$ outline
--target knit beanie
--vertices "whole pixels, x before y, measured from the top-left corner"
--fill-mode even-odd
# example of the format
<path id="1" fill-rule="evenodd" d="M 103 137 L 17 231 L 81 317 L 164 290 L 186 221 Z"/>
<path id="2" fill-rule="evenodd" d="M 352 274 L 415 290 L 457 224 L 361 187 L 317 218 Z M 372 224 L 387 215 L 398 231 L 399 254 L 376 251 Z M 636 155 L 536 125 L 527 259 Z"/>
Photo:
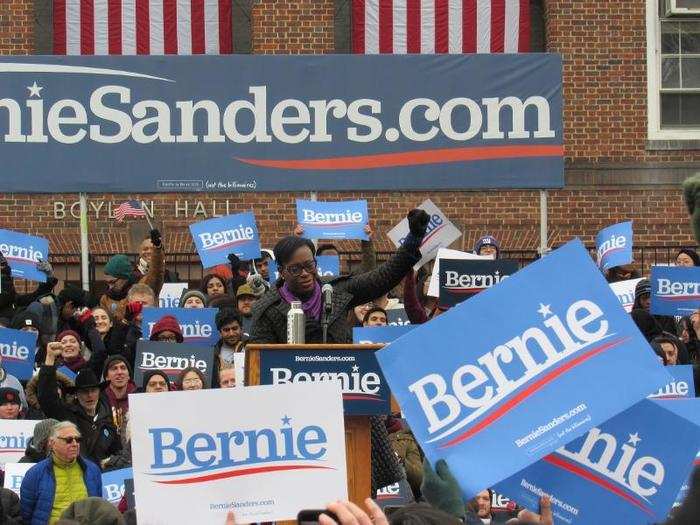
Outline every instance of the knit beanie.
<path id="1" fill-rule="evenodd" d="M 638 282 L 635 288 L 635 301 L 641 296 L 645 294 L 651 294 L 651 284 L 649 279 L 644 278 Z"/>
<path id="2" fill-rule="evenodd" d="M 187 300 L 191 297 L 198 297 L 202 301 L 205 306 L 207 305 L 207 297 L 200 290 L 192 289 L 184 290 L 180 298 L 179 306 L 183 308 Z"/>
<path id="3" fill-rule="evenodd" d="M 39 421 L 34 428 L 32 441 L 34 446 L 37 450 L 45 450 L 46 443 L 54 426 L 60 422 L 55 419 L 50 418 Z"/>
<path id="4" fill-rule="evenodd" d="M 119 254 L 110 258 L 105 266 L 104 271 L 105 274 L 117 278 L 130 279 L 133 273 L 132 265 L 128 257 L 123 254 Z"/>
<path id="5" fill-rule="evenodd" d="M 57 334 L 55 341 L 60 342 L 65 336 L 72 335 L 78 342 L 79 344 L 81 341 L 81 337 L 76 331 L 68 329 L 61 332 Z"/>
<path id="6" fill-rule="evenodd" d="M 13 317 L 11 324 L 11 328 L 19 330 L 23 328 L 28 326 L 33 327 L 39 329 L 40 321 L 39 316 L 34 313 L 30 311 L 24 310 Z"/>
<path id="7" fill-rule="evenodd" d="M 165 380 L 168 390 L 171 390 L 171 385 L 170 380 L 168 376 L 164 371 L 160 370 L 148 370 L 144 372 L 142 385 L 142 389 L 145 393 L 148 383 L 152 377 L 157 375 L 161 377 Z"/>
<path id="8" fill-rule="evenodd" d="M 182 343 L 184 339 L 182 333 L 180 326 L 176 318 L 171 315 L 166 315 L 156 322 L 152 330 L 150 338 L 151 341 L 156 341 L 159 334 L 165 331 L 172 331 L 176 336 L 177 343 Z"/>
<path id="9" fill-rule="evenodd" d="M 482 247 L 486 245 L 490 245 L 495 247 L 497 253 L 497 257 L 500 256 L 500 247 L 498 242 L 495 237 L 489 235 L 485 235 L 480 238 L 476 243 L 474 247 L 474 253 L 478 255 Z"/>
<path id="10" fill-rule="evenodd" d="M 106 375 L 111 366 L 116 363 L 120 362 L 124 363 L 127 368 L 129 372 L 129 377 L 133 379 L 133 374 L 131 366 L 128 361 L 124 356 L 116 354 L 117 355 L 112 355 L 108 357 L 104 364 L 103 369 L 102 375 L 103 379 L 106 379 Z"/>

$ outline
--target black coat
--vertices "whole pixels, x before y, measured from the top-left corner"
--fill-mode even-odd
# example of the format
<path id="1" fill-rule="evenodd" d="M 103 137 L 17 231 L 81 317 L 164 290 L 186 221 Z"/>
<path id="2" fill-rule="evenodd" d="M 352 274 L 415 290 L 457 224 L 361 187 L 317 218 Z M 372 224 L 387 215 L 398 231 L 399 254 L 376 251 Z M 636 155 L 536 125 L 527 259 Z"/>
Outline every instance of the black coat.
<path id="1" fill-rule="evenodd" d="M 42 365 L 39 372 L 38 389 L 38 395 L 40 406 L 47 417 L 63 421 L 67 420 L 73 422 L 78 428 L 84 440 L 81 446 L 81 453 L 99 465 L 102 460 L 121 450 L 121 441 L 116 428 L 113 423 L 110 408 L 101 397 L 95 417 L 89 416 L 76 400 L 74 403 L 66 403 L 58 398 L 56 383 L 56 366 Z"/>
<path id="2" fill-rule="evenodd" d="M 345 343 L 352 342 L 351 327 L 347 320 L 349 310 L 383 295 L 399 284 L 403 278 L 420 259 L 420 252 L 402 246 L 389 260 L 371 271 L 355 276 L 345 276 L 321 279 L 321 283 L 330 283 L 333 287 L 333 311 L 329 321 L 327 343 Z M 248 343 L 279 343 L 283 344 L 287 342 L 287 316 L 290 306 L 280 295 L 276 288 L 263 295 L 253 306 L 253 325 Z M 322 328 L 318 320 L 306 318 L 305 343 L 322 343 Z"/>

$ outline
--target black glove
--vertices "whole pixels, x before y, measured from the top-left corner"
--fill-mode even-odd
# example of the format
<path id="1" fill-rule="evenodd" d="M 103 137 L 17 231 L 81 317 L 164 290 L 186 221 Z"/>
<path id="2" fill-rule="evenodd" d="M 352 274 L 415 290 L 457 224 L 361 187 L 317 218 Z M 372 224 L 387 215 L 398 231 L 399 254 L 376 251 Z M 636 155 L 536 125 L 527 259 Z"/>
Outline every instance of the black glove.
<path id="1" fill-rule="evenodd" d="M 239 269 L 241 265 L 241 260 L 234 254 L 236 253 L 230 253 L 227 257 L 230 263 L 231 268 L 234 275 L 235 276 L 238 272 Z"/>
<path id="2" fill-rule="evenodd" d="M 152 229 L 150 232 L 150 238 L 152 243 L 154 247 L 160 248 L 162 244 L 161 234 L 158 229 Z"/>
<path id="3" fill-rule="evenodd" d="M 684 198 L 689 214 L 691 217 L 691 224 L 696 241 L 700 243 L 700 175 L 695 175 L 683 181 L 683 188 Z"/>
<path id="4" fill-rule="evenodd" d="M 407 215 L 410 233 L 414 236 L 419 239 L 425 235 L 427 227 L 431 218 L 426 211 L 417 208 L 410 211 Z"/>

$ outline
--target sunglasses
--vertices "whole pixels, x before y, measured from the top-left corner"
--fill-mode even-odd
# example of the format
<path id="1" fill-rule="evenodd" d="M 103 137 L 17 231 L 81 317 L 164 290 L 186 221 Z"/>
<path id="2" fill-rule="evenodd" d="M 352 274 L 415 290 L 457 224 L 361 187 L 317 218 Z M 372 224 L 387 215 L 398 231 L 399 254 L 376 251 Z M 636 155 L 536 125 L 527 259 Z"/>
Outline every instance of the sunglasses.
<path id="1" fill-rule="evenodd" d="M 295 277 L 301 275 L 304 270 L 311 274 L 315 274 L 317 267 L 317 261 L 314 259 L 303 263 L 290 265 L 285 266 L 285 270 L 291 275 Z"/>
<path id="2" fill-rule="evenodd" d="M 57 436 L 58 438 L 59 439 L 63 441 L 67 444 L 71 444 L 74 442 L 78 444 L 82 443 L 82 437 L 78 436 L 74 436 L 64 437 Z"/>

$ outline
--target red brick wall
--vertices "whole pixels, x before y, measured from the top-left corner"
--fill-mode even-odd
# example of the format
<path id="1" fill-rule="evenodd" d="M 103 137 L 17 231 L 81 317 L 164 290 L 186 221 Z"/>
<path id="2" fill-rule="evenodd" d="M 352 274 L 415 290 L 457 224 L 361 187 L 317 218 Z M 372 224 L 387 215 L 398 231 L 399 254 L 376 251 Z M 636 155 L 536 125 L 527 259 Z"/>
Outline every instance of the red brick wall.
<path id="1" fill-rule="evenodd" d="M 21 54 L 31 54 L 33 51 L 33 0 L 2 0 L 0 3 L 0 55 Z"/>
<path id="2" fill-rule="evenodd" d="M 607 2 L 572 0 L 546 0 L 548 49 L 564 54 L 565 138 L 569 162 L 662 162 L 695 160 L 700 152 L 646 152 L 645 1 Z M 635 220 L 636 245 L 690 244 L 692 240 L 678 188 L 596 188 L 584 189 L 568 189 L 550 192 L 549 206 L 550 243 L 559 244 L 579 234 L 589 244 L 598 228 L 627 218 Z M 383 234 L 397 222 L 409 208 L 430 196 L 467 234 L 464 245 L 469 249 L 477 237 L 487 231 L 499 237 L 505 249 L 535 249 L 539 243 L 539 194 L 535 191 L 489 191 L 485 192 L 388 192 L 320 193 L 318 199 L 368 198 L 374 227 L 380 234 L 381 248 L 390 247 Z M 255 0 L 252 16 L 253 53 L 328 53 L 333 51 L 334 0 Z M 78 252 L 78 221 L 74 219 L 54 220 L 52 200 L 74 201 L 76 195 L 0 195 L 0 227 L 18 229 L 50 237 L 53 252 Z M 289 232 L 294 224 L 294 199 L 302 194 L 267 193 L 263 194 L 224 194 L 215 196 L 217 201 L 229 199 L 231 212 L 253 209 L 258 217 L 264 245 L 271 246 L 276 238 Z M 0 3 L 0 54 L 21 54 L 32 52 L 32 2 L 27 0 L 5 0 Z M 202 200 L 210 209 L 211 195 L 183 194 L 142 197 L 156 200 L 156 217 L 162 219 L 166 243 L 171 251 L 192 250 L 187 224 L 195 219 L 174 219 L 174 200 Z M 128 229 L 104 218 L 96 220 L 90 217 L 90 246 L 92 253 L 111 253 L 128 250 Z M 120 202 L 120 196 L 96 195 L 93 199 Z"/>

